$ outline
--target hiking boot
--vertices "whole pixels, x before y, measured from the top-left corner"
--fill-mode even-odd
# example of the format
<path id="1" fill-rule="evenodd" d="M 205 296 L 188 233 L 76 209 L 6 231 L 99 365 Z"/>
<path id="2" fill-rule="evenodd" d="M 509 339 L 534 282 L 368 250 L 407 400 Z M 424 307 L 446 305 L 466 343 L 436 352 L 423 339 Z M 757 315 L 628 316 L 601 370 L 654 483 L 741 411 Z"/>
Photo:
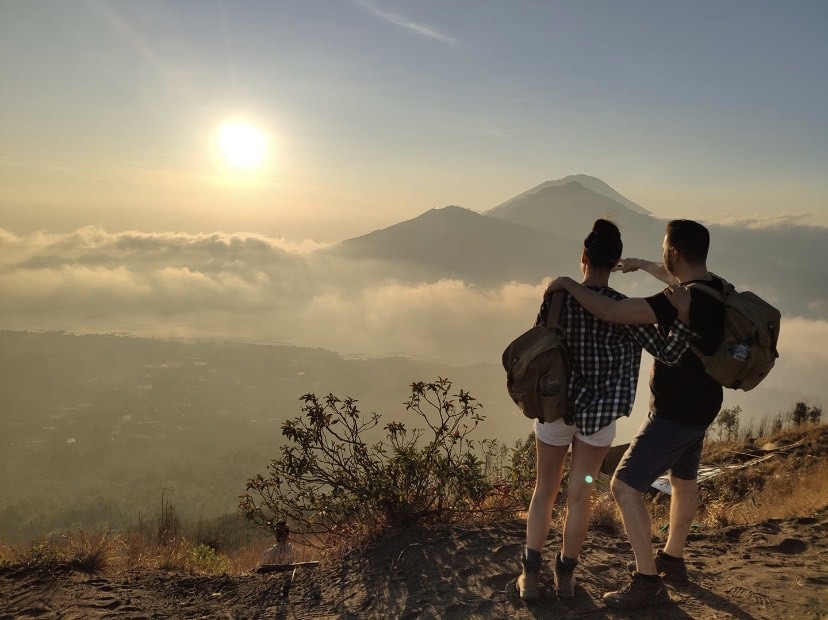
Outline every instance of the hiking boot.
<path id="1" fill-rule="evenodd" d="M 534 601 L 538 599 L 539 593 L 539 569 L 533 570 L 529 570 L 524 566 L 522 573 L 518 578 L 516 584 L 516 588 L 521 599 L 525 601 Z"/>
<path id="2" fill-rule="evenodd" d="M 666 581 L 679 584 L 689 582 L 688 572 L 684 560 L 680 558 L 674 560 L 668 559 L 663 551 L 659 550 L 655 556 L 656 572 Z M 627 568 L 630 573 L 636 572 L 636 564 L 634 561 L 627 564 Z"/>
<path id="3" fill-rule="evenodd" d="M 661 578 L 657 576 L 649 576 L 635 572 L 620 590 L 604 594 L 602 599 L 607 606 L 618 610 L 629 611 L 668 603 L 670 599 L 665 586 Z"/>
<path id="4" fill-rule="evenodd" d="M 570 598 L 574 597 L 575 591 L 575 581 L 574 572 L 577 562 L 569 566 L 564 565 L 560 552 L 556 556 L 554 571 L 554 582 L 556 593 L 559 597 L 566 598 Z"/>

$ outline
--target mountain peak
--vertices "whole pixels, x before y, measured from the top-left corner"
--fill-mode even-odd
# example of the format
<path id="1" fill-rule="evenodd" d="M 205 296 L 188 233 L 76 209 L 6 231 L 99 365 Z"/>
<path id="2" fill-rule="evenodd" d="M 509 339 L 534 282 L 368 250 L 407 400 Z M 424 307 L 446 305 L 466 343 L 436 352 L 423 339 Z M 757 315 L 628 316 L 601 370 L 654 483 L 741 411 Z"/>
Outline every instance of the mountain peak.
<path id="1" fill-rule="evenodd" d="M 636 213 L 650 215 L 647 210 L 626 198 L 603 181 L 595 177 L 584 174 L 573 174 L 560 179 L 545 182 L 495 207 L 492 211 L 506 206 L 554 187 L 561 187 L 572 184 L 577 184 L 586 189 L 618 203 Z"/>

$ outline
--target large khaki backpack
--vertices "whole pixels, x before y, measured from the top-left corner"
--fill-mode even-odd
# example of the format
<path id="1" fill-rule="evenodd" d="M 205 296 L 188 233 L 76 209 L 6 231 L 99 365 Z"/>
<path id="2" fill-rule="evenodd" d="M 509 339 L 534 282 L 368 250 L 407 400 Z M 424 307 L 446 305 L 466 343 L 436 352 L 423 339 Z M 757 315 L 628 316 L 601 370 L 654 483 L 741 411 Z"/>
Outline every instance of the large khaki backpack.
<path id="1" fill-rule="evenodd" d="M 779 355 L 777 349 L 781 317 L 777 309 L 750 291 L 738 292 L 728 281 L 713 275 L 722 281 L 722 293 L 703 283 L 693 283 L 687 284 L 723 302 L 725 315 L 723 338 L 713 354 L 705 355 L 696 346 L 690 346 L 702 362 L 707 373 L 724 387 L 747 391 L 753 389 L 768 375 Z"/>
<path id="2" fill-rule="evenodd" d="M 502 356 L 502 362 L 507 374 L 507 389 L 510 396 L 526 417 L 548 423 L 569 415 L 568 387 L 572 364 L 570 354 L 565 342 L 565 335 L 559 323 L 565 293 L 552 293 L 546 325 L 536 325 L 515 339 L 505 350 Z"/>

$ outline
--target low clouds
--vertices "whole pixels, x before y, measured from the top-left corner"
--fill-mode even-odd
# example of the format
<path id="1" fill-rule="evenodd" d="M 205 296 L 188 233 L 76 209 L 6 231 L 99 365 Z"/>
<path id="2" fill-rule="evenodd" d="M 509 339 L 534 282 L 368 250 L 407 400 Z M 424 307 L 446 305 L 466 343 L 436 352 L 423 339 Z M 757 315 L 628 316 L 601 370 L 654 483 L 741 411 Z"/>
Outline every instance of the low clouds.
<path id="1" fill-rule="evenodd" d="M 307 253 L 312 244 L 291 245 L 256 235 L 190 235 L 178 233 L 109 233 L 100 228 L 86 228 L 67 234 L 19 236 L 0 230 L 0 327 L 8 329 L 61 329 L 70 331 L 123 332 L 162 337 L 177 336 L 263 340 L 329 348 L 347 354 L 385 355 L 391 352 L 465 362 L 495 359 L 515 330 L 531 325 L 543 285 L 507 284 L 495 289 L 485 289 L 454 280 L 407 284 L 383 277 L 381 264 L 369 261 L 336 260 Z"/>
<path id="2" fill-rule="evenodd" d="M 465 364 L 484 363 L 499 364 L 501 353 L 509 341 L 532 324 L 546 283 L 508 283 L 492 287 L 477 286 L 455 279 L 406 283 L 383 277 L 382 263 L 333 259 L 307 252 L 313 245 L 292 245 L 257 235 L 191 235 L 176 233 L 109 233 L 99 228 L 87 228 L 63 235 L 37 234 L 21 237 L 0 230 L 0 329 L 127 333 L 153 337 L 176 337 L 279 342 L 330 349 L 345 354 L 380 356 L 393 354 Z M 824 398 L 824 378 L 828 365 L 828 321 L 787 316 L 783 317 L 779 362 L 758 396 L 728 392 L 726 405 L 749 402 L 777 409 L 798 398 L 817 400 Z M 634 278 L 617 282 L 628 294 L 651 294 L 653 289 Z"/>
<path id="3" fill-rule="evenodd" d="M 714 223 L 721 225 L 738 228 L 757 229 L 786 227 L 798 225 L 807 225 L 807 219 L 813 215 L 807 212 L 791 213 L 784 212 L 776 214 L 757 214 L 753 216 L 741 217 L 724 217 Z"/>

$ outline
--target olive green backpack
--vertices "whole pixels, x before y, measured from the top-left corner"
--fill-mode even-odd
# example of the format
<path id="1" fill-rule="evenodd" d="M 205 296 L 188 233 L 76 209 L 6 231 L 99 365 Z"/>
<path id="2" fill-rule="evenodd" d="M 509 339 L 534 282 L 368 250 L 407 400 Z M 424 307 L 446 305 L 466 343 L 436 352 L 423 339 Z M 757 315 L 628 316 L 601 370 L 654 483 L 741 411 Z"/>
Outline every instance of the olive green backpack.
<path id="1" fill-rule="evenodd" d="M 689 283 L 689 287 L 696 288 L 724 303 L 725 318 L 723 338 L 714 353 L 707 356 L 691 344 L 691 350 L 699 357 L 707 373 L 724 387 L 747 391 L 753 389 L 768 375 L 779 355 L 777 349 L 781 318 L 780 311 L 750 291 L 736 291 L 734 286 L 718 276 L 712 275 L 722 281 L 722 293 L 703 283 Z"/>
<path id="2" fill-rule="evenodd" d="M 565 341 L 565 334 L 559 323 L 565 294 L 561 292 L 551 295 L 549 311 L 545 325 L 536 325 L 516 338 L 503 352 L 502 363 L 507 375 L 507 389 L 510 396 L 526 417 L 548 423 L 569 415 L 568 387 L 572 364 L 570 354 Z"/>

